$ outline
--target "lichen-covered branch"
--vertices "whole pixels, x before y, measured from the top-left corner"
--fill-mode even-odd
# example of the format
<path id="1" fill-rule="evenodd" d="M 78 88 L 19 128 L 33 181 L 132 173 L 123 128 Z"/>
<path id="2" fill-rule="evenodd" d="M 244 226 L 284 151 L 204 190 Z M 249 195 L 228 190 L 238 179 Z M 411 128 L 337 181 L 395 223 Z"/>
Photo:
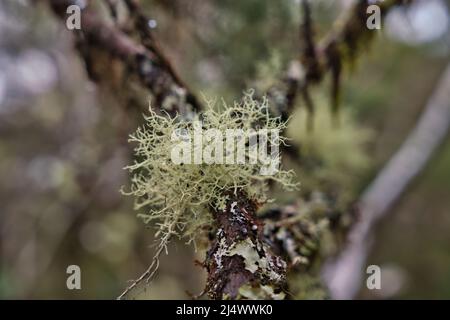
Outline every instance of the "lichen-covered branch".
<path id="1" fill-rule="evenodd" d="M 257 201 L 246 190 L 236 188 L 228 196 L 224 209 L 210 208 L 217 229 L 203 265 L 208 273 L 206 292 L 212 299 L 283 299 L 287 288 L 286 277 L 288 266 L 295 271 L 298 266 L 309 268 L 320 244 L 319 235 L 332 221 L 333 210 L 329 208 L 311 211 L 310 204 L 303 203 L 294 210 L 282 208 L 275 218 L 265 217 L 261 219 L 256 217 Z M 127 7 L 131 29 L 124 31 L 117 25 L 105 23 L 88 5 L 82 11 L 82 28 L 75 33 L 79 50 L 85 61 L 88 72 L 95 81 L 112 81 L 108 74 L 97 70 L 96 64 L 106 56 L 107 63 L 111 61 L 119 61 L 126 75 L 125 79 L 135 80 L 154 97 L 152 104 L 156 111 L 166 111 L 169 117 L 178 115 L 184 120 L 196 117 L 203 108 L 186 84 L 182 81 L 161 49 L 148 25 L 148 20 L 136 0 L 123 0 Z M 300 29 L 302 45 L 301 58 L 292 62 L 287 72 L 277 85 L 267 90 L 275 115 L 281 115 L 282 123 L 289 118 L 299 94 L 310 113 L 315 110 L 309 91 L 311 86 L 319 84 L 328 72 L 332 75 L 331 95 L 335 111 L 338 106 L 341 73 L 347 60 L 354 60 L 360 48 L 375 34 L 366 27 L 368 0 L 359 0 L 338 22 L 338 26 L 318 44 L 315 43 L 313 21 L 308 1 L 304 0 L 302 4 L 304 19 Z M 168 227 L 165 231 L 166 241 L 158 250 L 150 268 L 124 292 L 123 297 L 139 282 L 152 276 L 160 254 L 170 240 L 175 228 L 186 226 L 186 221 L 178 218 L 188 209 L 191 203 L 181 203 L 186 206 L 174 214 L 175 219 L 168 219 L 167 211 L 171 212 L 173 207 L 168 206 L 166 191 L 185 186 L 185 195 L 181 192 L 172 194 L 175 203 L 181 204 L 179 197 L 196 200 L 200 189 L 195 185 L 205 180 L 203 171 L 197 166 L 199 181 L 170 170 L 160 170 L 161 176 L 152 175 L 170 183 L 170 176 L 178 178 L 174 188 L 165 184 L 153 194 L 155 183 L 150 177 L 145 177 L 139 172 L 134 182 L 146 182 L 134 191 L 146 201 L 157 200 L 158 210 L 147 215 L 149 221 L 164 215 L 162 225 Z M 65 20 L 68 5 L 77 4 L 74 0 L 47 0 L 56 14 Z M 387 0 L 380 4 L 384 15 L 390 7 L 411 1 Z M 150 173 L 159 162 L 152 158 L 142 164 L 135 164 L 137 170 L 142 166 Z M 148 152 L 148 141 L 153 142 L 145 131 L 141 138 L 146 140 L 145 152 Z M 211 171 L 207 178 L 214 179 L 212 186 L 216 186 L 217 173 Z M 204 188 L 199 198 L 206 199 L 208 190 Z M 114 18 L 114 2 L 107 2 Z M 292 152 L 298 157 L 298 152 L 292 147 L 283 149 Z M 221 192 L 231 187 L 221 182 Z M 224 125 L 219 120 L 215 125 Z"/>
<path id="2" fill-rule="evenodd" d="M 105 56 L 97 56 L 97 51 L 108 53 L 110 59 L 118 59 L 124 64 L 126 71 L 136 78 L 142 86 L 148 89 L 155 98 L 154 105 L 171 114 L 177 113 L 188 116 L 193 112 L 198 111 L 202 108 L 195 96 L 180 79 L 173 69 L 152 37 L 147 25 L 142 23 L 143 17 L 139 16 L 136 23 L 139 31 L 146 36 L 142 43 L 138 43 L 116 26 L 106 23 L 87 5 L 81 12 L 81 30 L 73 30 L 77 37 L 78 47 L 85 61 L 90 76 L 97 80 L 112 81 L 107 75 L 96 72 L 95 67 L 98 59 L 105 59 Z M 54 12 L 63 19 L 67 18 L 66 11 L 68 6 L 78 3 L 73 0 L 48 0 Z"/>
<path id="3" fill-rule="evenodd" d="M 367 46 L 378 30 L 370 30 L 366 25 L 368 17 L 367 9 L 373 2 L 369 0 L 357 0 L 348 11 L 344 12 L 341 17 L 336 21 L 335 26 L 321 41 L 315 43 L 313 20 L 309 0 L 302 0 L 303 21 L 300 27 L 300 36 L 301 50 L 300 58 L 292 61 L 287 71 L 278 84 L 268 89 L 268 94 L 274 105 L 275 113 L 281 115 L 283 119 L 287 119 L 291 113 L 299 94 L 304 104 L 311 113 L 315 109 L 309 91 L 311 87 L 322 82 L 326 74 L 331 73 L 331 98 L 333 110 L 337 111 L 339 104 L 339 97 L 342 72 L 346 62 L 354 62 L 361 48 Z M 410 3 L 414 0 L 387 0 L 376 4 L 380 6 L 382 18 L 392 8 L 399 5 Z"/>
<path id="4" fill-rule="evenodd" d="M 262 290 L 270 290 L 266 285 L 282 283 L 282 276 L 276 277 L 274 272 L 282 273 L 282 262 L 270 254 L 268 246 L 263 243 L 261 229 L 256 220 L 256 204 L 267 202 L 267 185 L 269 181 L 276 181 L 287 190 L 294 190 L 297 186 L 292 171 L 272 170 L 280 160 L 278 153 L 272 153 L 273 149 L 284 143 L 284 136 L 268 134 L 268 131 L 281 131 L 285 124 L 269 116 L 267 99 L 260 101 L 253 99 L 253 92 L 247 92 L 239 103 L 231 105 L 223 105 L 224 109 L 218 111 L 212 102 L 207 102 L 205 110 L 197 115 L 202 121 L 195 120 L 189 121 L 176 117 L 158 115 L 151 109 L 145 119 L 145 125 L 141 126 L 130 137 L 130 141 L 135 143 L 134 155 L 136 160 L 126 168 L 132 173 L 131 185 L 122 192 L 135 198 L 135 209 L 140 211 L 138 215 L 146 223 L 151 223 L 157 227 L 158 248 L 166 248 L 173 236 L 193 241 L 198 240 L 207 233 L 219 228 L 214 247 L 218 251 L 214 256 L 228 255 L 232 257 L 247 252 L 261 268 L 252 274 L 243 273 L 239 276 L 251 282 L 252 286 L 261 281 Z M 255 152 L 256 141 L 264 141 L 271 150 L 270 158 L 261 158 L 261 149 L 258 156 Z M 221 275 L 216 279 L 226 281 L 220 265 L 205 264 L 210 271 L 211 279 L 216 275 Z M 147 276 L 142 276 L 131 285 L 121 297 L 125 295 Z M 237 258 L 230 258 L 235 273 L 246 270 L 237 268 Z M 230 131 L 238 134 L 233 137 L 234 142 L 230 143 Z M 145 273 L 150 276 L 154 273 L 150 267 Z M 274 292 L 273 297 L 279 297 L 278 292 Z M 153 261 L 157 261 L 160 249 Z M 230 298 L 237 298 L 237 295 L 231 294 Z M 208 137 L 212 132 L 213 140 Z M 211 284 L 208 288 L 217 288 Z"/>
<path id="5" fill-rule="evenodd" d="M 240 192 L 236 194 L 231 193 L 224 210 L 215 210 L 215 216 L 218 228 L 211 248 L 208 252 L 204 265 L 208 273 L 206 291 L 210 298 L 215 299 L 282 299 L 286 296 L 283 290 L 286 285 L 286 263 L 279 256 L 275 255 L 269 245 L 264 241 L 263 224 L 256 217 L 257 206 L 255 202 L 248 199 L 246 195 Z"/>

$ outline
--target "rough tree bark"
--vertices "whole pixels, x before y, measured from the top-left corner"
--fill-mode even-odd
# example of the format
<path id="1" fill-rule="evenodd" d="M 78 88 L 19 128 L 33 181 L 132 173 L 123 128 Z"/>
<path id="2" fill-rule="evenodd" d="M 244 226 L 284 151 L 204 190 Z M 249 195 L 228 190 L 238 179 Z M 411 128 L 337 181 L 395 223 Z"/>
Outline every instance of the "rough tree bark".
<path id="1" fill-rule="evenodd" d="M 225 209 L 214 213 L 218 225 L 216 234 L 206 258 L 204 265 L 208 273 L 206 291 L 210 298 L 215 299 L 259 298 L 266 299 L 281 299 L 285 297 L 283 290 L 286 285 L 286 264 L 280 257 L 275 255 L 269 245 L 265 242 L 263 231 L 264 227 L 262 222 L 256 218 L 257 205 L 244 194 L 239 193 L 235 194 L 230 193 Z"/>

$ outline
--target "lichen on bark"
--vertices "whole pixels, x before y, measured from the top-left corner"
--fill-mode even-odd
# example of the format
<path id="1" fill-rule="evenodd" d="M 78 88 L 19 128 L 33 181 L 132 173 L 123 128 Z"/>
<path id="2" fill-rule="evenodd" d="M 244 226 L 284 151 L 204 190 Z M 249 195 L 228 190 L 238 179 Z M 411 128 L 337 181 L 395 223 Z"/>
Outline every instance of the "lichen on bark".
<path id="1" fill-rule="evenodd" d="M 224 209 L 215 211 L 215 216 L 217 223 L 217 230 L 213 244 L 207 254 L 204 265 L 208 273 L 206 291 L 210 298 L 215 299 L 283 299 L 285 295 L 284 291 L 286 284 L 286 262 L 278 256 L 273 253 L 271 248 L 263 239 L 263 223 L 256 219 L 257 202 L 250 200 L 241 192 L 229 194 L 229 198 Z"/>

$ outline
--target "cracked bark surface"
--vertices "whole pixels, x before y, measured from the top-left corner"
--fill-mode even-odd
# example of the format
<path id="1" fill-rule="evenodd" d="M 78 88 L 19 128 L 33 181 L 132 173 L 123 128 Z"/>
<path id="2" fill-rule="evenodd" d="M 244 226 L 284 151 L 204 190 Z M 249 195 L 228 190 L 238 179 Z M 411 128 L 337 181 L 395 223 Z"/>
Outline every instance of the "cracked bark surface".
<path id="1" fill-rule="evenodd" d="M 209 297 L 213 299 L 263 298 L 268 299 L 282 299 L 286 296 L 283 291 L 286 285 L 286 263 L 278 256 L 274 254 L 268 244 L 264 242 L 263 223 L 256 218 L 257 204 L 250 200 L 240 192 L 235 195 L 230 193 L 229 199 L 224 209 L 215 211 L 216 220 L 218 225 L 216 235 L 210 250 L 208 251 L 204 265 L 208 273 L 206 291 Z"/>

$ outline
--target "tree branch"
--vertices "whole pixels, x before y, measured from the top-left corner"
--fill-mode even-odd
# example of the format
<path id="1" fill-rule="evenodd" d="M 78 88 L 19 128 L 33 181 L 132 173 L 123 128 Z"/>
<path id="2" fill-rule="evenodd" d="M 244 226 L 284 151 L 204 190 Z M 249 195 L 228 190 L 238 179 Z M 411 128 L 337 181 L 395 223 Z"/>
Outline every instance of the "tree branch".
<path id="1" fill-rule="evenodd" d="M 121 60 L 132 74 L 136 75 L 142 85 L 154 95 L 156 100 L 154 104 L 171 114 L 178 113 L 186 116 L 191 112 L 203 109 L 195 96 L 180 79 L 152 38 L 150 30 L 141 31 L 146 37 L 142 44 L 137 43 L 129 36 L 116 27 L 105 23 L 87 6 L 81 10 L 81 30 L 76 31 L 79 47 L 89 70 L 92 63 L 92 48 L 103 50 L 112 56 Z M 73 0 L 48 0 L 53 10 L 61 18 L 65 20 L 67 7 L 77 3 Z M 139 29 L 148 28 L 147 24 L 142 24 L 143 16 L 140 16 Z"/>
<path id="2" fill-rule="evenodd" d="M 378 31 L 367 29 L 366 22 L 368 17 L 367 9 L 372 3 L 368 0 L 358 0 L 336 20 L 335 26 L 317 45 L 314 41 L 314 28 L 310 9 L 309 0 L 302 0 L 303 21 L 300 28 L 301 57 L 292 61 L 286 73 L 278 83 L 268 90 L 268 94 L 272 101 L 276 112 L 286 121 L 292 112 L 299 92 L 307 109 L 312 113 L 314 107 L 309 92 L 309 88 L 322 82 L 326 74 L 330 73 L 332 78 L 331 97 L 333 110 L 338 110 L 341 74 L 346 60 L 354 61 L 362 45 L 368 45 Z M 387 0 L 379 3 L 382 17 L 393 7 L 413 2 L 413 0 Z"/>
<path id="3" fill-rule="evenodd" d="M 357 293 L 360 287 L 362 271 L 370 249 L 373 236 L 373 228 L 379 220 L 389 213 L 393 206 L 411 183 L 424 168 L 430 159 L 444 140 L 449 130 L 450 124 L 450 65 L 448 65 L 440 80 L 416 126 L 412 131 L 407 139 L 362 195 L 359 201 L 360 218 L 349 233 L 347 246 L 336 260 L 329 261 L 324 270 L 324 277 L 334 298 L 341 299 L 353 298 Z"/>
<path id="4" fill-rule="evenodd" d="M 236 194 L 230 193 L 228 201 L 224 210 L 215 212 L 215 216 L 218 226 L 216 236 L 205 260 L 204 265 L 208 273 L 206 291 L 212 299 L 284 299 L 285 295 L 283 291 L 285 286 L 286 270 L 286 263 L 279 257 L 274 254 L 268 244 L 264 242 L 263 225 L 256 217 L 256 211 L 257 207 L 254 201 L 248 200 L 246 195 L 241 193 Z"/>

